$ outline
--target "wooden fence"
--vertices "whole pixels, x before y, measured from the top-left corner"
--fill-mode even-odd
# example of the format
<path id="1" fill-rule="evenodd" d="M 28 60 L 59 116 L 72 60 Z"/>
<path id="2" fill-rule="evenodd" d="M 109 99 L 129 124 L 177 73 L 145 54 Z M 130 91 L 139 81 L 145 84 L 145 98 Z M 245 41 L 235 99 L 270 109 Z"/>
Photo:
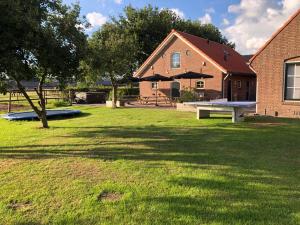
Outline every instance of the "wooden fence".
<path id="1" fill-rule="evenodd" d="M 9 90 L 5 97 L 3 95 L 0 99 L 0 104 L 7 104 L 7 111 L 11 113 L 13 103 L 18 103 L 22 102 L 27 101 L 23 94 L 18 90 Z M 43 95 L 47 105 L 49 100 L 63 100 L 70 101 L 71 105 L 72 103 L 73 94 L 69 91 L 62 91 L 54 89 L 47 89 L 43 90 Z M 26 90 L 32 101 L 38 101 L 39 99 L 35 91 L 36 90 Z"/>

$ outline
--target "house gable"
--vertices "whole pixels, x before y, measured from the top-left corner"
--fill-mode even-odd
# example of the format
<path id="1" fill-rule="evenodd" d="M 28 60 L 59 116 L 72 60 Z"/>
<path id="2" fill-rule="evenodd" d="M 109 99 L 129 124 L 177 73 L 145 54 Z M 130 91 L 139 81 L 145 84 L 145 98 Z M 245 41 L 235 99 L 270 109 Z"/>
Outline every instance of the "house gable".
<path id="1" fill-rule="evenodd" d="M 286 98 L 286 62 L 300 62 L 300 9 L 271 37 L 271 38 L 252 58 L 250 62 L 251 67 L 257 72 L 257 100 L 258 104 L 257 109 L 257 113 L 275 116 L 286 117 L 300 117 L 300 101 L 290 100 Z"/>
<path id="2" fill-rule="evenodd" d="M 174 41 L 174 39 L 179 39 L 187 46 L 197 53 L 197 54 L 202 56 L 205 60 L 210 62 L 211 63 L 221 71 L 224 73 L 227 73 L 226 69 L 221 66 L 210 57 L 207 55 L 202 51 L 191 43 L 185 38 L 184 39 L 183 35 L 178 32 L 174 30 L 172 30 L 172 31 L 164 40 L 155 50 L 142 65 L 135 73 L 134 76 L 136 77 L 140 77 L 145 73 L 144 70 L 153 64 L 153 59 L 154 61 L 156 57 L 161 54 L 161 52 L 167 48 L 169 43 Z"/>
<path id="3" fill-rule="evenodd" d="M 300 9 L 298 9 L 282 26 L 278 29 L 264 45 L 258 50 L 250 60 L 250 64 L 255 60 L 257 56 L 258 56 L 276 39 L 278 39 L 277 36 L 281 36 L 285 31 L 287 28 L 288 30 L 290 26 L 291 28 L 290 23 L 296 22 L 294 21 L 298 19 L 296 18 L 299 17 L 300 13 Z M 294 27 L 299 30 L 293 33 L 299 33 L 299 31 L 300 27 L 298 26 Z M 291 41 L 288 37 L 286 40 L 290 42 Z M 285 32 L 288 33 L 290 32 Z M 290 36 L 289 34 L 288 36 Z"/>
<path id="4" fill-rule="evenodd" d="M 168 43 L 161 48 L 159 52 L 152 57 L 150 62 L 148 62 L 140 72 L 139 77 L 145 76 L 149 76 L 156 73 L 166 76 L 171 76 L 190 71 L 201 73 L 214 75 L 217 74 L 222 74 L 223 70 L 217 66 L 212 62 L 205 57 L 199 54 L 194 48 L 189 45 L 184 41 L 177 36 L 173 36 L 168 42 Z M 180 53 L 180 59 L 181 63 L 180 68 L 171 68 L 171 57 L 173 53 Z"/>

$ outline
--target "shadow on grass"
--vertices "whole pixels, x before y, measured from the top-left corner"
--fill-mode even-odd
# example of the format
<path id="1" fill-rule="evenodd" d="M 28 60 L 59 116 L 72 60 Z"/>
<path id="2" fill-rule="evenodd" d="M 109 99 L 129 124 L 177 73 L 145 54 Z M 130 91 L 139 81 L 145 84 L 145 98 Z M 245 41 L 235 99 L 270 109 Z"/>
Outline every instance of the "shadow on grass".
<path id="1" fill-rule="evenodd" d="M 241 125 L 222 124 L 203 127 L 169 127 L 165 126 L 125 127 L 97 127 L 79 127 L 78 131 L 70 136 L 69 144 L 37 145 L 32 145 L 12 147 L 0 146 L 0 158 L 41 159 L 68 157 L 77 157 L 92 158 L 104 160 L 124 160 L 141 161 L 148 165 L 153 163 L 158 167 L 164 167 L 166 163 L 175 162 L 177 166 L 208 173 L 215 173 L 224 179 L 207 179 L 190 176 L 178 176 L 166 181 L 171 186 L 187 192 L 186 193 L 158 196 L 153 196 L 142 199 L 141 204 L 156 205 L 154 214 L 167 214 L 174 218 L 178 215 L 190 218 L 198 223 L 243 224 L 296 224 L 295 214 L 300 210 L 299 169 L 299 152 L 300 140 L 298 136 L 300 129 L 299 123 L 273 127 L 265 126 L 256 129 L 246 123 Z M 71 138 L 89 138 L 90 143 L 72 143 Z M 191 188 L 199 193 L 207 191 L 208 195 L 191 196 L 187 193 Z M 169 224 L 169 217 L 160 217 L 160 223 Z"/>
<path id="2" fill-rule="evenodd" d="M 295 224 L 296 220 L 292 216 L 298 211 L 296 206 L 300 201 L 296 198 L 300 196 L 296 194 L 287 196 L 286 189 L 288 186 L 281 183 L 271 188 L 257 188 L 247 183 L 250 179 L 245 179 L 240 177 L 219 181 L 211 179 L 203 179 L 187 177 L 182 177 L 171 181 L 171 185 L 187 188 L 186 190 L 195 189 L 200 193 L 207 191 L 208 195 L 191 196 L 185 193 L 183 197 L 177 195 L 145 198 L 145 201 L 149 204 L 159 205 L 160 212 L 168 211 L 169 215 L 173 215 L 180 216 L 184 218 L 191 218 L 199 224 L 286 224 Z M 257 179 L 257 184 L 263 183 L 263 180 Z M 163 222 L 167 223 L 167 219 Z"/>

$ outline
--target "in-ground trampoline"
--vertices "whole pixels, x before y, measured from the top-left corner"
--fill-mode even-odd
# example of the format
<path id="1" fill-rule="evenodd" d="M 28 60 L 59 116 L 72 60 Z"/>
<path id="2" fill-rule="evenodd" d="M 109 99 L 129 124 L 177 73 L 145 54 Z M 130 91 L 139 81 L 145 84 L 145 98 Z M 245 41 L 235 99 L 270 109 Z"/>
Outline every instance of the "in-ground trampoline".
<path id="1" fill-rule="evenodd" d="M 8 120 L 34 120 L 38 119 L 38 117 L 36 113 L 32 111 L 28 112 L 10 113 L 9 113 L 3 116 L 2 117 Z M 79 110 L 73 110 L 66 109 L 62 110 L 47 110 L 47 118 L 59 117 L 63 117 L 74 116 L 79 114 L 82 112 Z"/>

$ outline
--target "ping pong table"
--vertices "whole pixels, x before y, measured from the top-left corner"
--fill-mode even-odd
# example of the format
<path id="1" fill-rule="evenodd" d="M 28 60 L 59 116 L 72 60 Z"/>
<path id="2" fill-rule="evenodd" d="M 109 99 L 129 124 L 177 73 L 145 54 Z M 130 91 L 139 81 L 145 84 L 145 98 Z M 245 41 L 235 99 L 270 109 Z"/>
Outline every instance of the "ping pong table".
<path id="1" fill-rule="evenodd" d="M 219 102 L 215 101 L 217 102 L 189 102 L 183 103 L 189 105 L 194 105 L 196 108 L 197 115 L 197 119 L 206 118 L 210 117 L 210 112 L 213 111 L 231 112 L 232 114 L 232 122 L 235 123 L 244 121 L 244 114 L 246 111 L 250 111 L 254 109 L 255 109 L 256 103 L 257 102 Z"/>

